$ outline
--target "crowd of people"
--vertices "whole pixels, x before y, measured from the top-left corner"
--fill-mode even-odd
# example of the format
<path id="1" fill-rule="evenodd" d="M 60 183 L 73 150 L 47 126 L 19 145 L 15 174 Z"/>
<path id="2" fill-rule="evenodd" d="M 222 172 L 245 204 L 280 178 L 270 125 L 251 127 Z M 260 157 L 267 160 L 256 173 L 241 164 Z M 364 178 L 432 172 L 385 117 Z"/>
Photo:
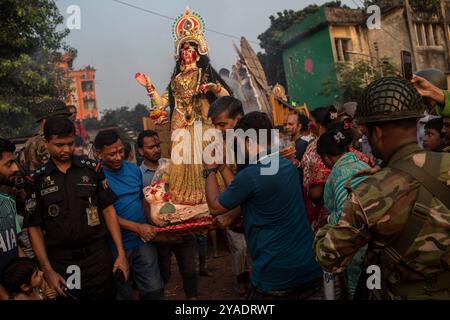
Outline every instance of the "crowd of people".
<path id="1" fill-rule="evenodd" d="M 249 148 L 251 137 L 244 141 L 246 163 L 203 163 L 203 172 L 206 200 L 216 228 L 223 229 L 231 257 L 231 268 L 239 294 L 251 300 L 392 299 L 411 298 L 450 299 L 450 207 L 449 203 L 450 159 L 450 94 L 443 85 L 419 73 L 412 79 L 382 78 L 370 84 L 353 112 L 335 106 L 317 107 L 309 115 L 293 111 L 286 116 L 284 126 L 277 128 L 283 141 L 295 146 L 295 155 L 286 157 L 271 143 L 275 128 L 267 114 L 257 111 L 245 114 L 240 101 L 232 96 L 218 97 L 209 107 L 208 116 L 213 126 L 224 135 L 231 130 L 268 130 L 268 140 L 256 136 L 256 149 Z M 209 230 L 179 234 L 161 235 L 151 221 L 151 208 L 142 191 L 153 181 L 161 156 L 161 142 L 157 132 L 149 130 L 142 131 L 136 141 L 136 156 L 128 142 L 116 130 L 102 130 L 93 140 L 91 149 L 85 147 L 89 140 L 82 124 L 75 120 L 76 108 L 68 107 L 59 100 L 51 99 L 40 104 L 39 132 L 19 151 L 10 140 L 0 138 L 0 298 L 22 300 L 61 299 L 162 300 L 171 275 L 172 252 L 176 259 L 186 299 L 198 299 L 198 275 L 221 276 L 209 274 L 206 261 Z M 381 266 L 383 288 L 367 292 L 366 285 L 366 266 L 373 264 Z M 261 174 L 261 170 L 270 167 L 276 160 L 279 169 L 273 174 Z M 80 268 L 79 282 L 72 277 L 74 266 Z"/>

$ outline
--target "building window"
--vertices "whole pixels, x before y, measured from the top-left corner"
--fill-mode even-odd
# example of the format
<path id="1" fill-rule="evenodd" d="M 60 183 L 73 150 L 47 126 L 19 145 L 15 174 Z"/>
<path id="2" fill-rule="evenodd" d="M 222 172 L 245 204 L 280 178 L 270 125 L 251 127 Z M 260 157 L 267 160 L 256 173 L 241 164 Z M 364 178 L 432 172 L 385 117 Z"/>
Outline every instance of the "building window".
<path id="1" fill-rule="evenodd" d="M 426 25 L 424 24 L 423 26 L 425 35 L 426 43 L 427 46 L 429 46 L 433 44 L 431 37 L 430 30 L 430 25 Z"/>
<path id="2" fill-rule="evenodd" d="M 293 78 L 294 78 L 294 73 L 295 71 L 294 66 L 294 62 L 292 57 L 290 57 L 288 58 L 289 62 L 290 77 Z"/>
<path id="3" fill-rule="evenodd" d="M 94 109 L 96 108 L 96 104 L 94 99 L 89 98 L 85 97 L 87 98 L 84 98 L 84 108 L 87 110 Z"/>
<path id="4" fill-rule="evenodd" d="M 85 92 L 93 91 L 93 82 L 91 81 L 83 81 L 82 84 L 82 91 Z"/>
<path id="5" fill-rule="evenodd" d="M 416 25 L 415 23 L 415 28 L 417 37 L 417 41 L 419 46 L 434 46 L 439 45 L 438 28 L 436 24 L 424 23 L 417 23 Z"/>
<path id="6" fill-rule="evenodd" d="M 341 62 L 346 62 L 350 61 L 350 56 L 349 52 L 352 51 L 352 46 L 351 39 L 349 38 L 334 38 L 335 44 L 337 60 Z"/>
<path id="7" fill-rule="evenodd" d="M 416 31 L 418 44 L 419 46 L 423 46 L 423 42 L 421 26 L 420 24 L 416 24 L 415 27 L 416 27 Z"/>

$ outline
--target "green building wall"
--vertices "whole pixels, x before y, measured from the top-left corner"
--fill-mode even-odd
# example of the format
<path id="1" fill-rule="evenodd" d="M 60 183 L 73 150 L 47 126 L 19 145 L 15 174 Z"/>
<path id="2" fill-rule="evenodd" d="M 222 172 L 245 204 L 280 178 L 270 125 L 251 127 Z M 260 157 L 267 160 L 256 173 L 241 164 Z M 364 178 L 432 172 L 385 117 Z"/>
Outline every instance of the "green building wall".
<path id="1" fill-rule="evenodd" d="M 300 104 L 306 103 L 309 109 L 312 110 L 319 107 L 328 105 L 339 99 L 339 96 L 337 92 L 327 96 L 321 94 L 324 82 L 328 80 L 337 81 L 336 77 L 334 61 L 329 30 L 324 11 L 322 10 L 317 13 L 310 16 L 300 23 L 293 26 L 287 30 L 283 36 L 284 49 L 283 50 L 283 62 L 284 68 L 290 100 Z"/>

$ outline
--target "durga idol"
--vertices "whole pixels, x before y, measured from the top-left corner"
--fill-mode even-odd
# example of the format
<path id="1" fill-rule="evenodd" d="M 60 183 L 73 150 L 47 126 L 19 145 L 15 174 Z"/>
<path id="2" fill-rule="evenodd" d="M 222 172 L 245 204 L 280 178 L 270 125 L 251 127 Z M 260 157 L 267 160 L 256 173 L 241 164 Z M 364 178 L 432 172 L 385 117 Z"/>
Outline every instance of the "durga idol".
<path id="1" fill-rule="evenodd" d="M 187 9 L 175 22 L 173 26 L 173 34 L 175 42 L 175 55 L 176 63 L 167 92 L 161 94 L 156 90 L 148 76 L 140 73 L 136 74 L 136 79 L 146 87 L 152 103 L 153 113 L 163 115 L 167 106 L 170 106 L 170 124 L 172 133 L 178 129 L 186 129 L 191 136 L 190 151 L 192 155 L 200 150 L 195 150 L 195 146 L 202 146 L 200 153 L 209 142 L 202 141 L 202 134 L 194 134 L 194 128 L 198 128 L 198 123 L 201 123 L 202 132 L 213 127 L 211 121 L 207 116 L 210 104 L 219 97 L 230 95 L 230 91 L 226 84 L 211 65 L 208 56 L 208 48 L 204 36 L 204 20 L 197 14 Z M 203 167 L 201 163 L 187 163 L 175 164 L 173 152 L 177 144 L 182 142 L 172 141 L 172 162 L 169 177 L 169 193 L 174 204 L 191 205 L 205 204 L 205 182 L 203 176 Z M 200 140 L 195 143 L 194 139 Z"/>

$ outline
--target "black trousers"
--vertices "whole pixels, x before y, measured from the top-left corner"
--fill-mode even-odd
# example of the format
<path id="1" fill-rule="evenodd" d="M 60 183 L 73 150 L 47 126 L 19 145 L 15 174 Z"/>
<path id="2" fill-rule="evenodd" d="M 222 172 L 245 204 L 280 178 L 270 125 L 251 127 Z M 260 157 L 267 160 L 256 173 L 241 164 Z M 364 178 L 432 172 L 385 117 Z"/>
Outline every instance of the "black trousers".
<path id="1" fill-rule="evenodd" d="M 52 248 L 47 249 L 51 265 L 54 269 L 57 272 L 66 280 L 73 276 L 74 272 L 70 272 L 69 266 L 79 267 L 81 278 L 81 284 L 79 289 L 73 289 L 69 290 L 69 300 L 72 296 L 78 300 L 115 300 L 116 294 L 115 280 L 112 272 L 113 266 L 113 260 L 111 250 L 105 239 L 103 239 L 85 246 L 74 249 Z"/>
<path id="2" fill-rule="evenodd" d="M 182 277 L 183 285 L 186 297 L 190 298 L 197 297 L 198 283 L 198 279 L 195 261 L 197 255 L 196 240 L 194 236 L 189 235 L 187 236 L 183 236 L 183 242 L 177 243 L 172 242 L 162 243 L 164 242 L 158 243 L 158 260 L 161 274 L 165 285 L 169 282 L 171 275 L 171 262 L 172 252 L 174 253 L 177 261 L 179 271 Z"/>

